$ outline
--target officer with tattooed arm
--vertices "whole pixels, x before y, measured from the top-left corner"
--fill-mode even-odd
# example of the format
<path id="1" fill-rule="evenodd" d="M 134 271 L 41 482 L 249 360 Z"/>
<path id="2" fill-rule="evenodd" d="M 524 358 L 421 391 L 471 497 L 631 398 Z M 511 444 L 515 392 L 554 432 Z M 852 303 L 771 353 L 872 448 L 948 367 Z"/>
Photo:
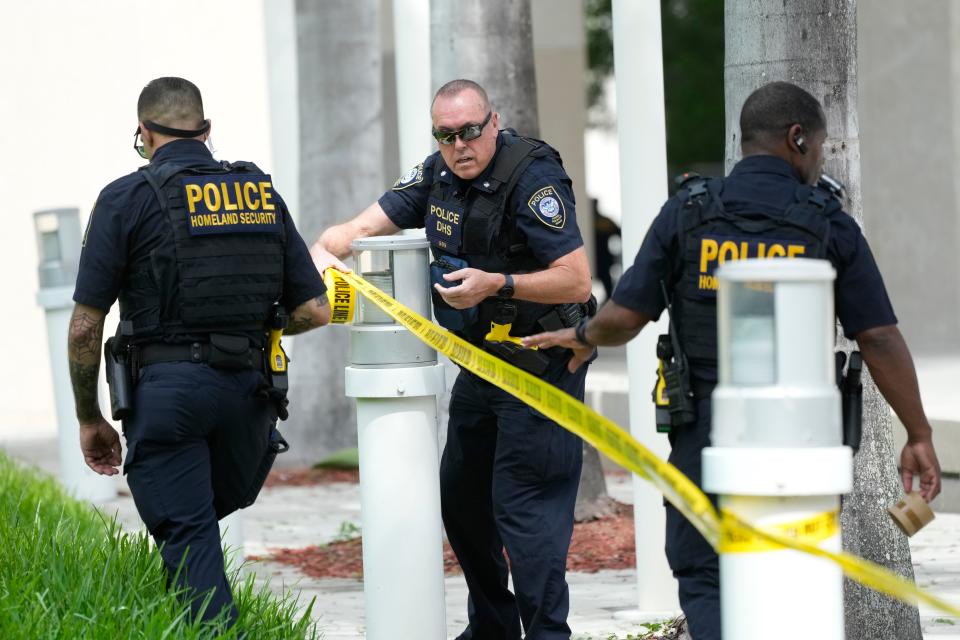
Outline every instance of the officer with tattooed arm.
<path id="1" fill-rule="evenodd" d="M 469 80 L 453 80 L 439 89 L 432 104 L 433 133 L 440 149 L 400 178 L 391 190 L 350 221 L 327 229 L 311 249 L 318 267 L 346 269 L 339 260 L 350 253 L 350 243 L 357 238 L 394 233 L 401 228 L 424 228 L 435 259 L 431 267 L 435 316 L 440 323 L 476 345 L 583 399 L 585 368 L 573 373 L 565 370 L 571 351 L 523 349 L 520 337 L 548 329 L 572 326 L 590 311 L 591 276 L 576 221 L 571 183 L 555 150 L 545 143 L 499 129 L 499 114 L 493 111 L 483 88 Z M 565 568 L 582 459 L 582 441 L 499 388 L 464 370 L 459 374 L 450 399 L 448 434 L 440 471 L 442 514 L 447 534 L 469 586 L 469 626 L 458 638 L 520 640 L 522 627 L 528 640 L 567 640 L 570 636 Z M 516 596 L 508 590 L 508 566 L 502 554 L 506 548 Z"/>
<path id="2" fill-rule="evenodd" d="M 702 449 L 710 445 L 711 393 L 717 381 L 716 282 L 714 271 L 724 260 L 750 258 L 819 258 L 829 260 L 836 270 L 835 309 L 846 336 L 857 341 L 862 356 L 879 389 L 906 427 L 908 437 L 900 458 L 904 490 L 911 491 L 914 475 L 919 476 L 919 491 L 928 502 L 940 492 L 941 478 L 930 426 L 922 406 L 914 367 L 873 256 L 855 220 L 843 211 L 836 182 L 821 179 L 824 143 L 827 137 L 826 120 L 819 101 L 803 89 L 787 82 L 772 82 L 756 90 L 745 101 L 740 116 L 743 158 L 726 178 L 706 180 L 689 175 L 652 223 L 631 268 L 625 272 L 610 300 L 593 319 L 572 329 L 532 336 L 523 341 L 529 346 L 573 348 L 572 370 L 592 356 L 596 346 L 623 345 L 638 334 L 647 323 L 658 318 L 669 302 L 672 341 L 689 365 L 689 386 L 694 398 L 688 420 L 670 427 L 671 462 L 700 486 Z M 719 640 L 720 632 L 718 555 L 672 505 L 667 506 L 666 556 L 679 586 L 680 601 L 695 640 Z"/>
<path id="3" fill-rule="evenodd" d="M 85 234 L 68 340 L 69 362 L 83 455 L 88 465 L 99 474 L 114 475 L 122 460 L 119 436 L 100 412 L 97 389 L 105 315 L 119 298 L 121 322 L 105 353 L 114 419 L 122 419 L 128 448 L 124 468 L 138 512 L 160 548 L 170 581 L 176 576 L 197 615 L 207 595 L 211 600 L 201 616 L 209 620 L 225 610 L 228 620 L 235 621 L 237 613 L 225 573 L 217 520 L 254 502 L 275 456 L 287 446 L 276 430 L 277 417 L 286 418 L 286 358 L 279 344 L 280 333 L 297 334 L 328 323 L 329 313 L 323 282 L 271 179 L 250 162 L 217 162 L 206 145 L 212 124 L 204 116 L 200 91 L 182 78 L 166 77 L 153 80 L 139 94 L 134 148 L 151 163 L 111 183 L 100 193 Z"/>

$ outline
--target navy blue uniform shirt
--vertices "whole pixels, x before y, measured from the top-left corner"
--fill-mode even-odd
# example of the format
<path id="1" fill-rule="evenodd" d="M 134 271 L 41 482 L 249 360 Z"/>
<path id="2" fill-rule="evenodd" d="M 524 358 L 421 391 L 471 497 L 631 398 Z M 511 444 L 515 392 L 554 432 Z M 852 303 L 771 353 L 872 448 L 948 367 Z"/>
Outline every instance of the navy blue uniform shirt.
<path id="1" fill-rule="evenodd" d="M 576 222 L 575 205 L 571 181 L 562 166 L 552 157 L 536 158 L 521 176 L 507 203 L 508 209 L 516 224 L 526 237 L 527 243 L 536 259 L 545 266 L 584 245 Z M 469 188 L 488 193 L 492 190 L 485 185 L 496 161 L 496 154 L 482 173 L 471 181 L 460 180 L 449 168 L 444 168 L 438 151 L 427 157 L 425 161 L 397 180 L 393 188 L 385 193 L 378 201 L 390 220 L 400 228 L 423 228 L 429 208 L 428 204 L 432 183 L 436 180 L 452 183 L 458 191 L 466 195 Z M 551 187 L 558 198 L 540 198 L 540 194 L 550 194 Z M 499 133 L 497 141 L 497 151 L 503 146 L 503 134 Z"/>
<path id="2" fill-rule="evenodd" d="M 75 302 L 107 311 L 117 299 L 129 269 L 149 263 L 151 249 L 158 246 L 168 227 L 158 199 L 141 172 L 133 172 L 111 183 L 101 191 L 87 226 L 74 295 Z M 312 298 L 324 295 L 326 289 L 303 240 L 297 231 L 284 203 L 277 194 L 277 207 L 281 212 L 286 235 L 283 293 L 280 301 L 289 311 Z M 174 140 L 157 149 L 151 163 L 173 163 L 193 168 L 216 168 L 220 166 L 203 143 L 195 139 Z"/>
<path id="3" fill-rule="evenodd" d="M 827 256 L 838 274 L 834 284 L 835 309 L 846 336 L 851 339 L 863 330 L 897 323 L 896 318 L 880 273 L 866 240 L 854 218 L 836 207 L 826 214 L 831 225 Z M 667 280 L 678 253 L 678 221 L 683 201 L 675 195 L 666 202 L 648 231 L 633 264 L 623 275 L 611 298 L 618 304 L 657 319 L 665 307 L 660 287 L 660 280 Z M 745 158 L 736 164 L 724 183 L 721 199 L 728 210 L 737 210 L 751 205 L 771 207 L 783 212 L 794 202 L 796 190 L 801 181 L 789 163 L 775 156 L 759 155 Z"/>

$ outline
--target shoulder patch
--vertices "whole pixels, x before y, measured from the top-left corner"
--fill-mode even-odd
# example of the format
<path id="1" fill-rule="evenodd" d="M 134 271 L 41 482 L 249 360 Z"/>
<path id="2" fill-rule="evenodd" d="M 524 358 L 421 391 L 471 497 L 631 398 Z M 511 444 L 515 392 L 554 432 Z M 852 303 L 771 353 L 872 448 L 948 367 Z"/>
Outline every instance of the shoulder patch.
<path id="1" fill-rule="evenodd" d="M 424 177 L 424 166 L 422 162 L 416 166 L 412 168 L 406 173 L 396 180 L 392 188 L 393 191 L 398 191 L 419 183 L 423 181 Z"/>
<path id="2" fill-rule="evenodd" d="M 535 192 L 528 201 L 528 205 L 535 217 L 548 227 L 559 230 L 564 227 L 566 219 L 565 207 L 562 199 L 554 187 L 548 185 Z"/>

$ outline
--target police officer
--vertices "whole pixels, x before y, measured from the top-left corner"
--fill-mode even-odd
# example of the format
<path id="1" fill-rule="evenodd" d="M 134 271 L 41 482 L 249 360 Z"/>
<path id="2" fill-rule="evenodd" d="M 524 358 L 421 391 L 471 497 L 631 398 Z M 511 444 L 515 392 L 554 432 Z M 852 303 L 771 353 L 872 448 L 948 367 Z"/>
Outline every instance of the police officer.
<path id="1" fill-rule="evenodd" d="M 388 192 L 350 221 L 327 229 L 311 249 L 318 267 L 346 268 L 338 259 L 348 255 L 354 238 L 394 233 L 401 228 L 425 228 L 433 253 L 434 309 L 439 322 L 470 341 L 539 376 L 576 397 L 583 398 L 585 367 L 571 374 L 566 368 L 570 350 L 531 351 L 508 339 L 576 323 L 591 296 L 591 276 L 577 225 L 571 183 L 556 151 L 544 143 L 499 130 L 499 114 L 492 110 L 484 88 L 469 80 L 453 80 L 439 89 L 432 104 L 433 133 L 440 149 L 400 178 Z M 448 538 L 462 567 L 469 587 L 469 625 L 461 640 L 520 640 L 522 624 L 526 638 L 540 640 L 570 638 L 565 568 L 582 459 L 582 441 L 499 388 L 462 370 L 451 392 L 447 443 L 441 461 L 442 514 Z M 516 596 L 507 589 L 508 570 L 504 547 L 509 558 Z"/>
<path id="2" fill-rule="evenodd" d="M 231 622 L 237 614 L 225 573 L 217 519 L 252 503 L 282 442 L 275 429 L 278 412 L 285 416 L 283 390 L 265 374 L 264 337 L 278 302 L 291 311 L 286 333 L 291 335 L 325 324 L 330 317 L 323 283 L 270 177 L 250 163 L 222 163 L 214 160 L 205 143 L 210 133 L 198 87 L 181 78 L 165 77 L 153 80 L 140 92 L 134 148 L 151 163 L 103 188 L 92 213 L 84 240 L 68 341 L 69 361 L 83 456 L 94 472 L 115 475 L 121 460 L 121 441 L 98 407 L 97 380 L 105 315 L 119 297 L 121 325 L 132 381 L 136 381 L 132 415 L 122 422 L 128 448 L 124 468 L 138 512 L 159 546 L 170 579 L 178 575 L 178 588 L 186 587 L 194 614 L 198 614 L 207 595 L 211 598 L 201 617 L 210 619 L 224 611 Z"/>
<path id="3" fill-rule="evenodd" d="M 846 336 L 855 339 L 878 387 L 906 427 L 909 437 L 900 457 L 904 489 L 910 492 L 915 474 L 920 476 L 920 492 L 928 502 L 940 492 L 940 469 L 931 439 L 931 428 L 921 405 L 915 371 L 874 258 L 859 228 L 830 190 L 814 186 L 821 175 L 826 127 L 825 115 L 816 99 L 804 90 L 787 82 L 772 82 L 757 90 L 747 98 L 740 115 L 743 158 L 725 179 L 690 181 L 665 205 L 650 227 L 632 266 L 623 276 L 610 301 L 593 320 L 573 330 L 534 336 L 525 341 L 528 345 L 572 347 L 576 354 L 569 365 L 573 368 L 590 355 L 596 345 L 621 345 L 633 338 L 649 321 L 658 319 L 665 306 L 661 280 L 672 299 L 674 321 L 691 370 L 697 420 L 672 429 L 670 461 L 700 486 L 702 449 L 710 444 L 710 394 L 717 381 L 715 269 L 721 258 L 714 248 L 726 238 L 737 237 L 738 255 L 725 257 L 799 256 L 828 259 L 836 269 L 835 308 Z M 667 506 L 667 558 L 679 585 L 679 596 L 693 639 L 702 640 L 720 639 L 718 556 L 703 538 L 672 506 Z"/>

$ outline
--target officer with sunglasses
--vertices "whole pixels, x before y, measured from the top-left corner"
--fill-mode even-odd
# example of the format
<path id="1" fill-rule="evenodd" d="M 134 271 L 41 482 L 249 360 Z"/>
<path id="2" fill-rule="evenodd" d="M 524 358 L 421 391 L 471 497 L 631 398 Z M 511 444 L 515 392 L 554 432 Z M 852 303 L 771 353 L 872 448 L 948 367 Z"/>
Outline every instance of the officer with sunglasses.
<path id="1" fill-rule="evenodd" d="M 499 115 L 492 109 L 484 89 L 470 80 L 453 80 L 439 89 L 432 104 L 433 133 L 440 149 L 398 179 L 392 188 L 352 220 L 327 229 L 310 249 L 318 268 L 347 268 L 339 260 L 350 253 L 350 243 L 356 238 L 394 233 L 402 228 L 424 228 L 435 259 L 431 267 L 435 316 L 440 323 L 475 344 L 582 399 L 586 367 L 572 373 L 567 370 L 571 350 L 524 350 L 518 338 L 552 327 L 571 326 L 590 313 L 591 275 L 576 220 L 572 186 L 556 151 L 544 142 L 524 138 L 509 130 L 499 131 Z M 447 440 L 441 463 L 442 515 L 447 534 L 469 586 L 469 625 L 459 639 L 519 640 L 522 632 L 530 640 L 568 640 L 568 590 L 564 574 L 582 459 L 582 441 L 499 388 L 463 370 L 452 389 Z M 512 574 L 514 594 L 508 588 L 508 571 Z"/>
<path id="2" fill-rule="evenodd" d="M 276 455 L 285 444 L 275 429 L 278 413 L 285 416 L 285 404 L 267 367 L 265 333 L 284 324 L 276 311 L 276 302 L 291 310 L 285 334 L 299 333 L 329 322 L 324 284 L 271 179 L 251 163 L 220 163 L 206 145 L 212 123 L 204 117 L 200 91 L 183 78 L 166 77 L 153 80 L 140 93 L 134 149 L 151 163 L 105 187 L 99 196 L 85 234 L 68 340 L 69 362 L 83 454 L 88 465 L 99 474 L 114 475 L 121 462 L 120 438 L 100 412 L 97 389 L 105 315 L 117 299 L 120 307 L 119 342 L 108 340 L 108 376 L 116 393 L 120 377 L 136 387 L 131 396 L 114 406 L 114 418 L 121 418 L 128 448 L 123 467 L 139 514 L 156 541 L 169 577 L 189 600 L 194 613 L 207 620 L 223 613 L 232 622 L 237 614 L 225 573 L 217 520 L 253 502 Z"/>

